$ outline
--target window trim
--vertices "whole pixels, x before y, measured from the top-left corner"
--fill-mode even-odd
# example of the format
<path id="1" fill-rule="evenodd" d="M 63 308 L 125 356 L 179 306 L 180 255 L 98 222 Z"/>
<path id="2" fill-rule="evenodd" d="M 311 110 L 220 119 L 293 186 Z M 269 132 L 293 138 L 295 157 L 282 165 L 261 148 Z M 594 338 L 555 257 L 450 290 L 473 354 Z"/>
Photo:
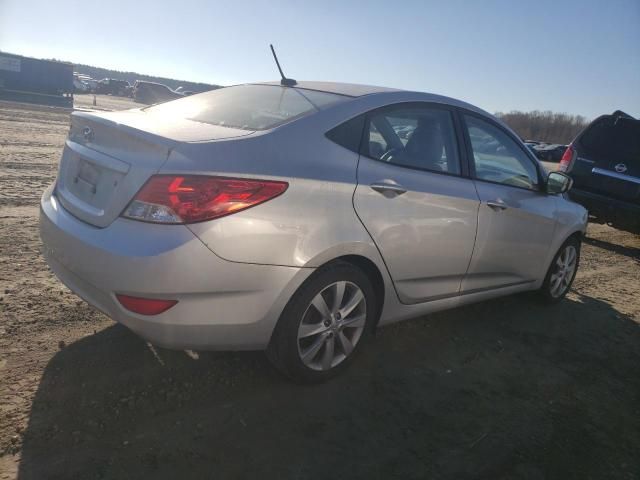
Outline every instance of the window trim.
<path id="1" fill-rule="evenodd" d="M 479 181 L 487 183 L 525 190 L 531 192 L 546 193 L 544 176 L 541 170 L 541 166 L 537 160 L 533 158 L 533 154 L 525 147 L 520 139 L 493 119 L 489 117 L 467 109 L 457 107 L 457 113 L 461 124 L 462 134 L 464 138 L 468 164 L 471 178 L 475 181 Z M 537 183 L 534 189 L 478 178 L 475 169 L 475 162 L 473 159 L 473 149 L 470 138 L 467 124 L 465 119 L 465 115 L 474 117 L 489 124 L 500 131 L 513 141 L 517 147 L 533 165 L 537 175 Z"/>
<path id="2" fill-rule="evenodd" d="M 451 176 L 461 178 L 470 178 L 470 174 L 468 156 L 462 137 L 456 111 L 453 106 L 446 104 L 431 102 L 400 102 L 387 105 L 370 110 L 364 113 L 365 119 L 359 147 L 359 155 L 377 162 L 400 168 L 416 171 Z M 402 108 L 419 108 L 443 110 L 448 112 L 451 116 L 454 138 L 454 142 L 456 147 L 460 169 L 460 173 L 455 173 L 401 165 L 388 162 L 383 162 L 379 159 L 372 157 L 368 154 L 368 149 L 365 153 L 365 139 L 370 128 L 371 117 L 385 112 L 396 110 Z"/>

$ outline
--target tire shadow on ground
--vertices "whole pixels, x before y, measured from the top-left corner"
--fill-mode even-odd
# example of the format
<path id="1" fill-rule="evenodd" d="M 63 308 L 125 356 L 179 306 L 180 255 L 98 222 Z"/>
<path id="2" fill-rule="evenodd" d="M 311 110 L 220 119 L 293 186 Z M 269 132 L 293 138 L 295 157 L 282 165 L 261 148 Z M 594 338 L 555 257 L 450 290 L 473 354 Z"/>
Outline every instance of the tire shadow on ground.
<path id="1" fill-rule="evenodd" d="M 326 384 L 306 387 L 290 384 L 271 369 L 262 353 L 199 353 L 195 355 L 153 348 L 118 324 L 67 346 L 51 359 L 41 379 L 23 440 L 19 470 L 19 479 L 64 478 L 407 478 L 495 479 L 534 478 L 631 478 L 640 471 L 637 449 L 640 444 L 640 327 L 603 301 L 574 294 L 556 306 L 542 306 L 529 295 L 519 295 L 473 305 L 380 329 L 347 372 Z"/>
<path id="2" fill-rule="evenodd" d="M 607 241 L 585 236 L 582 241 L 587 244 L 596 247 L 634 259 L 640 262 L 640 249 L 632 246 L 626 246 L 612 243 Z"/>

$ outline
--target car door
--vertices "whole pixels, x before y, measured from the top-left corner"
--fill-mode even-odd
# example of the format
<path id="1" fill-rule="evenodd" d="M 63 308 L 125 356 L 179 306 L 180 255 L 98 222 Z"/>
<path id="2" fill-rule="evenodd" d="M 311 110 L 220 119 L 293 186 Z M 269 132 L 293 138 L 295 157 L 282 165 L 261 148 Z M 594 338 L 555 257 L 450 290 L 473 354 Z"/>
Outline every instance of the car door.
<path id="1" fill-rule="evenodd" d="M 472 254 L 476 230 L 479 201 L 473 182 L 464 175 L 466 166 L 461 163 L 461 141 L 454 127 L 455 119 L 452 110 L 431 104 L 401 104 L 374 111 L 367 115 L 358 167 L 358 183 L 354 196 L 355 210 L 375 242 L 386 264 L 402 303 L 417 303 L 457 295 Z"/>
<path id="2" fill-rule="evenodd" d="M 467 274 L 462 284 L 461 293 L 465 293 L 533 282 L 543 277 L 546 271 L 545 261 L 556 225 L 556 197 L 545 193 L 541 171 L 522 145 L 505 129 L 496 123 L 474 114 L 462 114 L 463 122 L 471 170 L 481 203 L 478 213 L 478 227 L 474 250 Z"/>

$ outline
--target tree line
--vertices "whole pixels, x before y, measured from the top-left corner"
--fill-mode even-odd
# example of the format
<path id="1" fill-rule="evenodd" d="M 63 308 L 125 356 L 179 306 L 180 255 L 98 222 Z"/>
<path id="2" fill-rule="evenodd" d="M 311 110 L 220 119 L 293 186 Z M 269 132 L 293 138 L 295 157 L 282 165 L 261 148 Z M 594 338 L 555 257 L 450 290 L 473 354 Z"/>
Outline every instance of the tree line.
<path id="1" fill-rule="evenodd" d="M 495 115 L 502 120 L 520 136 L 524 140 L 534 140 L 549 143 L 566 144 L 570 143 L 583 128 L 587 126 L 589 122 L 585 117 L 578 115 L 572 115 L 564 113 L 557 113 L 549 111 L 536 111 L 529 112 L 513 111 L 506 113 L 499 112 Z"/>

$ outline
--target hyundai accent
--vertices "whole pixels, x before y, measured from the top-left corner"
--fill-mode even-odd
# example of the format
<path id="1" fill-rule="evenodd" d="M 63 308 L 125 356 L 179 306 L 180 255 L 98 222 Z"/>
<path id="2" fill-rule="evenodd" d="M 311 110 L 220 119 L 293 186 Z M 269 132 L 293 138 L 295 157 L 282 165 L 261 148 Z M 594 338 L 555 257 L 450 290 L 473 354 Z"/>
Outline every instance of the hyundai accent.
<path id="1" fill-rule="evenodd" d="M 145 108 L 118 112 L 73 112 L 56 182 L 42 196 L 40 226 L 46 260 L 57 277 L 80 297 L 153 344 L 176 349 L 215 350 L 264 349 L 275 365 L 295 381 L 320 382 L 345 368 L 376 326 L 530 289 L 553 303 L 565 296 L 576 274 L 587 211 L 565 197 L 572 180 L 561 172 L 547 174 L 516 134 L 493 116 L 467 103 L 438 95 L 359 85 L 315 82 L 271 83 L 228 87 Z"/>

